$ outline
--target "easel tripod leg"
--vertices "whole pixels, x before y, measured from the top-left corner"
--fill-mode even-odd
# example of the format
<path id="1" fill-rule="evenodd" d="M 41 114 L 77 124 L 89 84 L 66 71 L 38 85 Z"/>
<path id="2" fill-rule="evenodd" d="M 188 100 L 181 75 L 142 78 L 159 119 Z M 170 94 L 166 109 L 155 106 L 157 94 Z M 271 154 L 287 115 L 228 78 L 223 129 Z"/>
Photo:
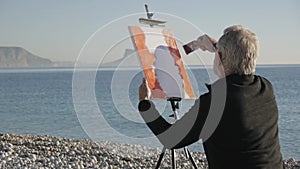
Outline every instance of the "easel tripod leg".
<path id="1" fill-rule="evenodd" d="M 188 153 L 189 158 L 191 162 L 195 169 L 199 169 L 198 168 L 192 156 L 191 155 L 190 151 L 187 149 L 186 149 Z"/>
<path id="2" fill-rule="evenodd" d="M 172 154 L 172 165 L 173 169 L 176 169 L 176 158 L 175 149 L 173 149 L 171 150 Z"/>
<path id="3" fill-rule="evenodd" d="M 164 148 L 163 148 L 158 161 L 156 166 L 155 169 L 158 169 L 160 165 L 166 150 L 165 146 Z"/>
<path id="4" fill-rule="evenodd" d="M 188 157 L 189 159 L 189 156 L 187 151 L 187 147 L 184 147 L 184 153 L 187 159 Z"/>

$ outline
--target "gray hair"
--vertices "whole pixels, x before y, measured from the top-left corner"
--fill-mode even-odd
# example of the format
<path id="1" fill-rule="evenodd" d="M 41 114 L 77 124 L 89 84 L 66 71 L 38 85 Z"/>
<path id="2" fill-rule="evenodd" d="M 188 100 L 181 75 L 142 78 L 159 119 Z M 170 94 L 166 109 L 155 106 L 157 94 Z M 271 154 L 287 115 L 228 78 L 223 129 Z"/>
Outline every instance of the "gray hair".
<path id="1" fill-rule="evenodd" d="M 225 74 L 232 74 L 247 75 L 251 74 L 255 72 L 256 62 L 258 56 L 259 48 L 259 43 L 257 38 L 255 34 L 249 30 L 244 28 L 240 25 L 235 25 L 225 29 L 223 36 L 219 40 L 217 44 L 217 50 L 220 54 L 221 58 L 220 58 L 224 68 Z"/>

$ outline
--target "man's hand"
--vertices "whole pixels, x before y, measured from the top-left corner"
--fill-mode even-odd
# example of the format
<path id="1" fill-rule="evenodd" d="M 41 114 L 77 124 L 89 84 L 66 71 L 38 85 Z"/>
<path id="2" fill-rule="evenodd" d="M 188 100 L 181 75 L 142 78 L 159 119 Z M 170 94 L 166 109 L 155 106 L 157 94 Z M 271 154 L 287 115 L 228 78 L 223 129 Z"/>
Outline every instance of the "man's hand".
<path id="1" fill-rule="evenodd" d="M 215 46 L 213 45 L 217 43 L 218 42 L 214 39 L 205 34 L 201 36 L 197 39 L 197 41 L 196 42 L 199 47 L 204 51 L 215 52 L 216 50 Z"/>
<path id="2" fill-rule="evenodd" d="M 148 87 L 147 82 L 145 78 L 144 77 L 141 86 L 140 84 L 139 91 L 139 98 L 140 102 L 142 100 L 149 100 L 150 98 L 151 92 L 149 88 Z"/>

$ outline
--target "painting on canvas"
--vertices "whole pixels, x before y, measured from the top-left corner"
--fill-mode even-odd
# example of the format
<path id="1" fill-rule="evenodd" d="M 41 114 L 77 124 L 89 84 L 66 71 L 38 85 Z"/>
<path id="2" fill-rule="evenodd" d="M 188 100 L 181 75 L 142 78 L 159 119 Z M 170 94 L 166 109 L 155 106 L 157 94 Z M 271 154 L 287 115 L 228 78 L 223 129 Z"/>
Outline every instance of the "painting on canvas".
<path id="1" fill-rule="evenodd" d="M 133 42 L 139 56 L 148 86 L 151 91 L 151 98 L 166 99 L 173 97 L 178 97 L 184 99 L 194 99 L 195 95 L 193 90 L 178 49 L 176 41 L 173 34 L 172 30 L 168 29 L 150 28 L 141 27 L 135 26 L 130 26 L 129 30 L 131 34 Z"/>

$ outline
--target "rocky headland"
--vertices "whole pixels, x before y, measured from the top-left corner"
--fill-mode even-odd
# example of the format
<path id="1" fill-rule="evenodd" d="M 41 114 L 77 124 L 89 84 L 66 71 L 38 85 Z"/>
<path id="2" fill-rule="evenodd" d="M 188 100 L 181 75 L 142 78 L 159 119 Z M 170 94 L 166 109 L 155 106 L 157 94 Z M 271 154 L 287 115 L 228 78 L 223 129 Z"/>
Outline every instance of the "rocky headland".
<path id="1" fill-rule="evenodd" d="M 0 67 L 4 68 L 11 67 L 49 67 L 53 66 L 53 62 L 51 60 L 40 57 L 28 51 L 23 48 L 19 47 L 0 47 Z"/>

